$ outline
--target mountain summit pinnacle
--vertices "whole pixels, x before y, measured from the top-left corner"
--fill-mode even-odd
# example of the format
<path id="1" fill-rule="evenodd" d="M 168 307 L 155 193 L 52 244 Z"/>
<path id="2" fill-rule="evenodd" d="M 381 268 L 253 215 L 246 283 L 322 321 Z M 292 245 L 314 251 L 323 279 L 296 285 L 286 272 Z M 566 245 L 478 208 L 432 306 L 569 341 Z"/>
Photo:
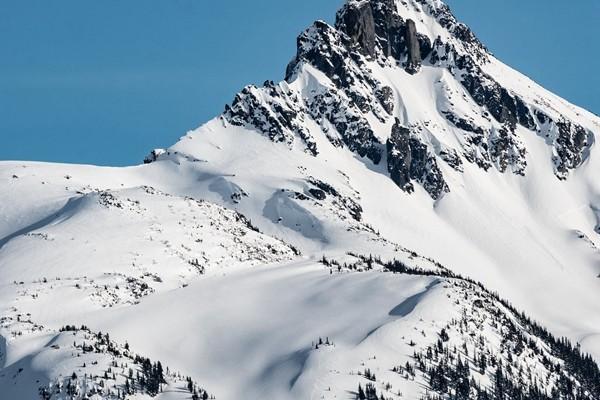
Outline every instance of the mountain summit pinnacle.
<path id="1" fill-rule="evenodd" d="M 594 141 L 591 126 L 585 127 L 576 122 L 576 115 L 560 112 L 561 105 L 543 95 L 534 98 L 524 84 L 516 86 L 495 71 L 504 68 L 486 49 L 467 26 L 457 21 L 447 6 L 440 1 L 350 0 L 338 11 L 334 27 L 319 20 L 298 37 L 297 54 L 287 67 L 286 82 L 291 85 L 308 72 L 309 65 L 326 76 L 307 93 L 267 84 L 264 89 L 246 88 L 227 109 L 223 117 L 232 124 L 253 126 L 276 141 L 292 144 L 298 139 L 314 157 L 319 153 L 318 141 L 304 121 L 313 120 L 320 126 L 329 142 L 336 147 L 345 147 L 377 165 L 385 157 L 394 158 L 388 151 L 395 147 L 387 142 L 395 126 L 401 125 L 410 132 L 411 141 L 423 148 L 412 159 L 420 171 L 411 179 L 420 184 L 427 181 L 440 183 L 425 190 L 436 200 L 452 189 L 438 165 L 442 163 L 461 173 L 466 162 L 488 171 L 493 168 L 523 176 L 527 174 L 527 152 L 525 135 L 541 136 L 551 148 L 551 159 L 556 177 L 563 179 L 584 162 Z M 407 92 L 413 90 L 426 91 L 431 97 L 407 103 Z M 406 80 L 400 72 L 390 81 L 390 71 L 400 69 L 419 80 Z M 403 163 L 388 162 L 389 176 L 399 176 L 393 168 Z M 444 125 L 457 132 L 456 141 L 446 136 Z M 400 184 L 404 191 L 411 185 Z M 426 87 L 415 87 L 426 83 Z"/>

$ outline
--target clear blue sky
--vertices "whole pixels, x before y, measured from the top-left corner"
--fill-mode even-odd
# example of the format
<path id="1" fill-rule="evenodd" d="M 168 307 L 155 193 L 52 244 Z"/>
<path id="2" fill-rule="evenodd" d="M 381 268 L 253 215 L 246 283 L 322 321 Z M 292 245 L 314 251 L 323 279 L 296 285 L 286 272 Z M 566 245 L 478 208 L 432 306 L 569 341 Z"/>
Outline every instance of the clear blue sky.
<path id="1" fill-rule="evenodd" d="M 286 65 L 294 53 L 296 35 L 316 19 L 332 20 L 343 0 L 244 0 L 222 1 L 194 0 L 0 0 L 0 160 L 36 160 L 121 165 L 136 164 L 152 148 L 169 146 L 185 133 L 218 114 L 244 84 L 282 79 Z M 561 1 L 557 0 L 448 0 L 456 15 L 469 25 L 498 57 L 564 97 L 600 114 L 600 44 L 600 2 L 596 0 Z"/>

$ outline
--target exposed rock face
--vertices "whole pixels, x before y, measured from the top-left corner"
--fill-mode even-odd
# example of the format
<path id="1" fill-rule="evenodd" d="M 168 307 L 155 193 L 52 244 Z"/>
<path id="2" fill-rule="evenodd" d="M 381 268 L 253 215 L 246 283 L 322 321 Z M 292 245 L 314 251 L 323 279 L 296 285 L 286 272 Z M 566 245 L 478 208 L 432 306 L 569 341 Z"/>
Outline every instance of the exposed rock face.
<path id="1" fill-rule="evenodd" d="M 433 65 L 445 67 L 457 77 L 476 103 L 487 109 L 495 120 L 504 126 L 497 132 L 497 136 L 490 141 L 484 140 L 487 135 L 479 128 L 469 126 L 468 122 L 457 118 L 445 116 L 459 128 L 477 134 L 471 137 L 471 142 L 478 147 L 484 142 L 486 147 L 491 145 L 490 154 L 491 161 L 496 161 L 500 171 L 504 172 L 511 165 L 514 172 L 523 175 L 526 167 L 525 157 L 526 151 L 515 135 L 517 125 L 539 133 L 546 138 L 548 144 L 553 146 L 555 173 L 559 179 L 566 179 L 570 170 L 580 167 L 593 143 L 593 134 L 577 124 L 563 117 L 556 121 L 539 110 L 533 111 L 522 98 L 504 88 L 491 77 L 483 72 L 471 55 L 460 54 L 453 45 L 445 43 L 438 39 L 428 61 Z M 490 167 L 485 156 L 479 157 L 472 152 L 466 154 L 468 160 L 477 164 L 486 170 Z"/>
<path id="2" fill-rule="evenodd" d="M 405 33 L 405 37 L 407 49 L 407 59 L 405 69 L 408 73 L 413 74 L 417 73 L 420 69 L 422 60 L 421 57 L 420 44 L 417 35 L 416 27 L 414 21 L 409 19 L 406 24 Z"/>
<path id="3" fill-rule="evenodd" d="M 526 159 L 526 150 L 518 138 L 514 133 L 514 128 L 507 124 L 498 129 L 494 129 L 490 130 L 474 125 L 474 123 L 458 116 L 448 111 L 443 112 L 447 120 L 460 129 L 464 131 L 465 135 L 464 156 L 468 161 L 476 164 L 487 171 L 493 164 L 501 172 L 506 172 L 509 168 L 515 173 L 519 175 L 524 175 L 527 164 Z"/>
<path id="4" fill-rule="evenodd" d="M 487 108 L 494 118 L 499 122 L 503 124 L 508 124 L 512 131 L 518 123 L 529 129 L 535 128 L 532 117 L 529 110 L 520 98 L 514 96 L 488 76 L 484 74 L 481 70 L 476 69 L 470 73 L 463 76 L 462 84 L 471 95 L 477 104 Z"/>
<path id="5" fill-rule="evenodd" d="M 458 173 L 464 170 L 464 160 L 487 171 L 495 167 L 498 171 L 526 175 L 527 152 L 520 138 L 524 128 L 544 137 L 553 151 L 554 172 L 559 179 L 566 179 L 570 171 L 584 163 L 594 138 L 591 132 L 562 116 L 557 116 L 535 103 L 504 87 L 484 70 L 486 64 L 493 61 L 491 55 L 467 26 L 457 21 L 447 6 L 436 0 L 348 0 L 336 16 L 335 28 L 322 21 L 316 22 L 297 38 L 297 55 L 287 67 L 286 81 L 278 85 L 268 81 L 263 88 L 246 87 L 225 110 L 223 119 L 234 125 L 254 128 L 273 141 L 286 144 L 290 148 L 297 142 L 302 143 L 309 154 L 318 155 L 317 145 L 306 122 L 314 121 L 330 143 L 339 148 L 346 148 L 376 164 L 381 162 L 386 147 L 376 133 L 384 127 L 388 130 L 394 116 L 406 111 L 402 104 L 402 88 L 381 82 L 385 74 L 374 73 L 374 69 L 404 68 L 408 74 L 418 74 L 423 67 L 446 69 L 465 90 L 464 100 L 470 103 L 473 115 L 462 115 L 466 109 L 455 108 L 448 91 L 447 109 L 438 110 L 461 134 L 458 148 L 447 148 L 441 143 L 426 144 L 396 121 L 390 138 L 387 142 L 388 168 L 393 180 L 405 191 L 412 191 L 414 182 L 420 183 L 435 200 L 449 189 L 438 167 L 435 154 Z M 325 77 L 303 92 L 292 90 L 289 85 L 306 69 L 318 69 Z M 431 32 L 419 32 L 423 27 L 422 21 L 439 24 L 449 34 L 430 39 Z M 414 121 L 426 127 L 429 121 Z M 403 9 L 409 9 L 406 15 L 402 14 Z"/>
<path id="6" fill-rule="evenodd" d="M 308 182 L 315 187 L 310 189 L 308 192 L 318 199 L 323 200 L 329 196 L 333 198 L 333 203 L 337 208 L 339 210 L 345 210 L 351 218 L 358 222 L 362 221 L 362 216 L 363 210 L 357 199 L 353 199 L 350 197 L 342 195 L 339 191 L 329 184 L 313 177 L 309 177 Z M 339 215 L 342 219 L 343 216 Z"/>
<path id="7" fill-rule="evenodd" d="M 463 162 L 458 152 L 454 149 L 442 149 L 439 155 L 442 160 L 447 164 L 454 169 L 459 172 L 464 172 Z"/>
<path id="8" fill-rule="evenodd" d="M 310 103 L 309 112 L 313 119 L 321 125 L 331 143 L 338 147 L 344 144 L 352 151 L 356 152 L 362 157 L 367 157 L 377 165 L 381 160 L 382 155 L 382 145 L 376 137 L 370 125 L 357 108 L 350 102 L 345 100 L 333 91 L 329 91 L 322 94 L 316 95 Z M 325 120 L 335 127 L 336 132 L 330 132 L 325 123 Z"/>
<path id="9" fill-rule="evenodd" d="M 348 36 L 321 21 L 317 21 L 309 28 L 299 36 L 297 55 L 288 66 L 286 74 L 286 81 L 292 81 L 303 64 L 310 64 L 326 74 L 329 79 L 334 83 L 339 91 L 343 93 L 364 113 L 372 112 L 382 122 L 389 118 L 389 97 L 381 96 L 380 90 L 384 90 L 393 95 L 390 88 L 386 89 L 372 76 L 372 72 L 367 66 L 363 55 L 352 50 L 352 46 Z"/>
<path id="10" fill-rule="evenodd" d="M 489 137 L 489 149 L 491 160 L 495 162 L 497 169 L 501 172 L 505 172 L 509 167 L 512 167 L 515 174 L 524 175 L 527 164 L 525 157 L 526 157 L 526 150 L 515 135 L 507 127 L 501 127 L 503 128 L 493 130 Z"/>
<path id="11" fill-rule="evenodd" d="M 568 175 L 569 170 L 577 168 L 584 162 L 589 150 L 594 143 L 594 135 L 581 126 L 563 117 L 557 121 L 540 111 L 536 110 L 535 115 L 539 125 L 539 132 L 554 149 L 553 159 L 556 175 L 561 179 L 566 179 Z"/>
<path id="12" fill-rule="evenodd" d="M 434 200 L 441 198 L 444 193 L 449 192 L 449 189 L 437 164 L 435 156 L 431 154 L 426 144 L 422 143 L 418 138 L 411 134 L 410 129 L 402 126 L 398 120 L 397 120 L 392 129 L 391 135 L 387 142 L 388 171 L 389 171 L 392 179 L 401 189 L 409 193 L 414 191 L 413 181 L 419 182 Z"/>
<path id="13" fill-rule="evenodd" d="M 316 143 L 306 127 L 304 119 L 305 112 L 303 104 L 296 94 L 282 85 L 276 85 L 268 80 L 262 89 L 252 86 L 247 86 L 235 98 L 231 106 L 226 105 L 223 118 L 233 125 L 252 127 L 256 129 L 274 142 L 282 142 L 291 147 L 297 136 L 305 145 L 306 151 L 316 156 L 318 153 Z"/>
<path id="14" fill-rule="evenodd" d="M 584 160 L 585 154 L 593 142 L 593 135 L 584 128 L 571 121 L 564 119 L 560 119 L 556 124 L 559 133 L 555 143 L 556 154 L 554 158 L 557 173 L 561 179 L 565 179 L 569 169 L 574 169 L 581 165 Z"/>
<path id="15" fill-rule="evenodd" d="M 415 189 L 411 181 L 411 174 L 412 154 L 410 144 L 410 130 L 400 125 L 397 121 L 393 128 L 391 137 L 387 140 L 388 167 L 392 180 L 403 190 L 407 192 L 411 192 Z"/>
<path id="16" fill-rule="evenodd" d="M 153 149 L 144 159 L 143 161 L 145 165 L 146 164 L 152 163 L 156 161 L 160 158 L 160 156 L 166 153 L 166 149 Z"/>
<path id="17" fill-rule="evenodd" d="M 350 1 L 338 12 L 335 25 L 337 29 L 347 35 L 352 46 L 371 59 L 375 59 L 382 65 L 389 64 L 388 57 L 395 59 L 397 63 L 404 64 L 409 74 L 418 72 L 423 58 L 427 56 L 431 50 L 431 43 L 428 37 L 418 33 L 414 21 L 410 20 L 405 20 L 398 14 L 396 5 L 394 0 L 372 0 L 362 2 Z"/>
<path id="18" fill-rule="evenodd" d="M 383 0 L 370 3 L 374 17 L 375 23 L 376 38 L 378 46 L 384 57 L 392 57 L 397 60 L 401 60 L 404 47 L 404 21 L 397 12 L 397 8 L 394 0 Z"/>
<path id="19" fill-rule="evenodd" d="M 359 52 L 372 58 L 376 56 L 376 45 L 375 24 L 371 4 L 367 2 L 364 3 L 354 4 L 348 7 L 345 13 L 339 14 L 340 19 L 339 23 L 345 27 L 344 31 L 348 36 Z"/>
<path id="20" fill-rule="evenodd" d="M 395 102 L 393 90 L 388 86 L 383 86 L 375 91 L 375 96 L 378 100 L 383 108 L 389 115 L 393 115 L 393 113 L 395 106 Z"/>
<path id="21" fill-rule="evenodd" d="M 437 22 L 457 39 L 461 46 L 478 61 L 484 63 L 489 62 L 489 53 L 487 49 L 477 38 L 469 27 L 462 23 L 458 22 L 448 6 L 442 2 L 427 0 L 414 0 L 422 5 L 424 12 L 435 18 Z"/>
<path id="22" fill-rule="evenodd" d="M 457 78 L 478 105 L 487 108 L 491 115 L 501 124 L 508 124 L 512 131 L 518 123 L 528 129 L 535 129 L 535 124 L 531 112 L 522 99 L 511 93 L 483 71 L 477 63 L 476 58 L 470 54 L 460 53 L 454 45 L 444 42 L 439 38 L 433 43 L 433 49 L 428 61 L 431 65 L 446 68 Z"/>
<path id="23" fill-rule="evenodd" d="M 338 147 L 344 145 L 362 157 L 367 157 L 376 164 L 380 162 L 383 146 L 375 136 L 373 130 L 364 115 L 370 112 L 383 123 L 389 119 L 394 109 L 394 94 L 391 88 L 383 85 L 372 77 L 372 73 L 366 65 L 363 53 L 368 55 L 369 51 L 365 50 L 360 43 L 370 43 L 370 41 L 361 39 L 353 45 L 351 39 L 345 34 L 336 30 L 323 22 L 318 21 L 298 37 L 298 53 L 288 67 L 286 80 L 293 80 L 295 72 L 305 63 L 312 65 L 326 74 L 336 86 L 335 90 L 330 88 L 317 93 L 306 99 L 306 111 L 322 128 L 330 142 Z M 357 19 L 363 22 L 369 18 L 370 12 L 357 8 L 349 18 L 353 21 Z M 362 38 L 367 32 L 364 28 L 350 32 L 357 38 Z M 362 50 L 358 52 L 354 51 L 357 45 Z M 335 131 L 330 129 L 330 125 L 334 127 Z"/>
<path id="24" fill-rule="evenodd" d="M 322 21 L 316 21 L 313 25 L 300 34 L 297 40 L 297 55 L 288 66 L 286 74 L 286 81 L 292 81 L 298 66 L 303 62 L 309 63 L 324 73 L 329 77 L 338 85 L 346 85 L 362 79 L 364 74 L 363 71 L 357 71 L 349 68 L 350 61 L 356 61 L 358 57 L 353 57 L 349 50 L 350 45 L 350 41 L 347 36 L 343 36 L 331 26 Z"/>

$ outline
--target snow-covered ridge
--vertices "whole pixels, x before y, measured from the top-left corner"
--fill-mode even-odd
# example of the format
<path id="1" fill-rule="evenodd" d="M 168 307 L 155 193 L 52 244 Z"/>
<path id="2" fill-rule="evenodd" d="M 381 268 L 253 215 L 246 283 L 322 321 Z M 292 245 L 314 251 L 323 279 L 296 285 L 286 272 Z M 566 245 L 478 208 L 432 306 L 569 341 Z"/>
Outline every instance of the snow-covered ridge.
<path id="1" fill-rule="evenodd" d="M 51 167 L 19 164 L 3 169 L 2 184 L 11 189 L 3 195 L 22 194 L 20 204 L 2 200 L 7 232 L 0 243 L 0 399 L 15 399 L 147 399 L 157 397 L 168 399 L 207 399 L 210 395 L 195 380 L 147 358 L 130 351 L 126 338 L 119 344 L 109 339 L 109 335 L 80 326 L 82 317 L 101 310 L 125 309 L 139 305 L 146 298 L 187 287 L 194 281 L 237 269 L 294 259 L 300 255 L 295 248 L 261 233 L 247 218 L 235 211 L 206 201 L 170 194 L 150 186 L 137 184 L 144 180 L 127 173 L 116 174 L 123 180 L 134 184 L 127 189 L 95 168 L 63 166 L 57 171 Z M 31 215 L 20 215 L 23 208 L 30 210 Z"/>
<path id="2" fill-rule="evenodd" d="M 28 316 L 15 313 L 2 319 L 0 329 L 4 334 L 9 330 L 12 336 L 9 340 L 10 349 L 21 346 L 20 350 L 29 352 L 28 356 L 19 360 L 7 360 L 7 365 L 0 371 L 0 384 L 3 398 L 9 399 L 74 400 L 95 400 L 148 399 L 154 398 L 160 393 L 162 398 L 177 399 L 207 399 L 211 397 L 198 383 L 176 371 L 171 371 L 159 361 L 154 361 L 133 352 L 128 343 L 119 344 L 111 340 L 109 334 L 92 332 L 85 326 L 77 327 L 67 325 L 56 331 L 33 324 Z M 0 348 L 0 357 L 4 356 L 7 348 Z"/>
<path id="3" fill-rule="evenodd" d="M 2 319 L 2 332 L 7 341 L 2 353 L 7 354 L 5 367 L 0 373 L 0 382 L 10 388 L 10 395 L 21 396 L 38 391 L 43 399 L 59 399 L 71 393 L 78 400 L 86 394 L 93 399 L 144 398 L 174 399 L 191 398 L 195 390 L 202 397 L 205 387 L 219 399 L 266 396 L 283 399 L 305 398 L 316 395 L 326 400 L 350 395 L 360 399 L 360 391 L 375 392 L 387 399 L 429 399 L 456 393 L 473 399 L 503 391 L 511 396 L 528 395 L 538 399 L 595 399 L 600 394 L 598 365 L 566 341 L 560 340 L 477 283 L 456 276 L 442 267 L 433 273 L 398 261 L 383 262 L 373 257 L 349 256 L 343 262 L 323 257 L 321 265 L 309 261 L 234 273 L 192 283 L 189 288 L 157 295 L 135 306 L 86 315 L 83 322 L 108 326 L 122 344 L 115 343 L 108 335 L 63 324 L 65 317 L 41 316 L 35 303 L 23 304 L 23 311 L 13 309 Z M 129 343 L 148 347 L 141 335 L 149 329 L 161 340 L 160 350 L 152 349 L 153 356 L 173 361 L 162 365 L 164 383 L 152 386 L 158 364 L 134 354 Z M 201 380 L 203 387 L 168 366 L 173 364 Z M 62 326 L 58 332 L 31 321 L 36 319 Z M 143 316 L 148 313 L 160 314 L 163 325 Z M 201 339 L 187 333 L 197 328 Z M 260 311 L 269 313 L 267 318 L 258 318 Z M 219 298 L 219 303 L 210 303 L 209 298 Z M 239 308 L 253 317 L 244 318 Z M 227 296 L 240 291 L 245 296 Z M 218 314 L 219 322 L 208 322 Z M 258 348 L 246 347 L 251 342 Z M 24 353 L 32 356 L 19 358 Z"/>
<path id="4" fill-rule="evenodd" d="M 241 264 L 253 265 L 288 260 L 298 255 L 296 250 L 278 240 L 263 235 L 243 215 L 214 204 L 196 199 L 174 196 L 149 186 L 117 190 L 78 190 L 76 196 L 69 198 L 62 208 L 48 216 L 0 240 L 0 250 L 10 256 L 10 262 L 3 262 L 2 284 L 21 281 L 27 270 L 38 271 L 43 274 L 35 278 L 41 281 L 47 277 L 73 281 L 67 285 L 77 284 L 78 288 L 87 292 L 103 306 L 133 301 L 145 293 L 153 292 L 154 288 L 180 286 L 199 275 L 217 273 L 222 269 Z M 60 263 L 51 262 L 68 247 L 74 248 L 70 254 L 60 256 Z M 18 258 L 27 258 L 29 266 Z M 23 250 L 35 247 L 35 252 Z M 146 290 L 137 290 L 140 285 Z"/>
<path id="5" fill-rule="evenodd" d="M 298 37 L 298 52 L 287 68 L 285 81 L 244 88 L 218 117 L 181 138 L 173 147 L 152 150 L 142 165 L 124 168 L 0 161 L 0 397 L 59 390 L 52 399 L 64 398 L 75 386 L 81 399 L 85 387 L 106 389 L 95 398 L 123 397 L 128 381 L 138 392 L 126 398 L 158 397 L 165 400 L 204 395 L 197 382 L 219 399 L 259 398 L 278 399 L 382 397 L 388 399 L 487 399 L 501 391 L 506 398 L 599 399 L 596 361 L 600 360 L 600 199 L 598 139 L 600 119 L 552 94 L 497 60 L 440 0 L 352 0 L 342 7 L 333 26 L 318 20 Z M 171 368 L 161 393 L 146 393 L 139 380 L 128 378 L 127 367 L 157 371 L 155 366 L 129 359 L 124 345 Z M 101 351 L 87 351 L 98 340 Z"/>

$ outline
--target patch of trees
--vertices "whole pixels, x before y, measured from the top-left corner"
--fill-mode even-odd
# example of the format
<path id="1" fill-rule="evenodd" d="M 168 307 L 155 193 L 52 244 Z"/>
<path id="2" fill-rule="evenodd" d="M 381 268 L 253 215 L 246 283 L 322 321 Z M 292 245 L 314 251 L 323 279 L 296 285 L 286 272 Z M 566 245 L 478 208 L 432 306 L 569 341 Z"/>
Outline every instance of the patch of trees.
<path id="1" fill-rule="evenodd" d="M 165 379 L 162 365 L 160 361 L 153 363 L 150 359 L 136 356 L 135 363 L 141 365 L 141 375 L 138 379 L 138 383 L 141 389 L 153 397 L 162 391 L 163 384 L 167 383 Z"/>
<path id="2" fill-rule="evenodd" d="M 194 381 L 190 378 L 192 377 L 187 377 L 186 379 L 188 392 L 189 391 L 192 395 L 192 400 L 208 400 L 209 398 L 213 399 L 214 397 L 215 396 L 210 396 L 207 391 L 203 390 L 202 388 L 198 388 Z"/>
<path id="3" fill-rule="evenodd" d="M 375 387 L 372 383 L 367 383 L 364 389 L 363 389 L 361 384 L 360 383 L 358 387 L 357 398 L 359 400 L 386 400 L 382 393 L 379 397 L 377 394 L 377 391 Z"/>
<path id="4" fill-rule="evenodd" d="M 65 325 L 59 329 L 59 332 L 71 332 L 84 331 L 89 332 L 89 328 L 85 325 L 81 325 L 81 326 L 82 327 L 78 328 L 74 325 Z"/>
<path id="5" fill-rule="evenodd" d="M 503 367 L 498 356 L 494 366 L 491 361 L 484 353 L 480 355 L 475 366 L 483 375 L 490 366 L 495 369 L 492 390 L 480 387 L 470 376 L 467 360 L 455 359 L 451 362 L 447 360 L 421 370 L 428 376 L 431 387 L 437 392 L 446 394 L 443 399 L 457 400 L 473 398 L 479 400 L 595 400 L 600 399 L 600 368 L 591 355 L 582 352 L 579 344 L 574 344 L 566 338 L 557 338 L 545 328 L 522 312 L 518 311 L 511 303 L 500 297 L 498 293 L 488 290 L 482 283 L 455 273 L 435 261 L 429 260 L 439 269 L 434 271 L 411 267 L 399 260 L 383 261 L 378 257 L 350 254 L 360 260 L 354 265 L 342 264 L 350 269 L 372 270 L 376 264 L 386 271 L 411 275 L 438 277 L 460 283 L 470 290 L 478 290 L 483 296 L 486 302 L 499 304 L 509 312 L 516 321 L 508 317 L 500 307 L 495 306 L 493 311 L 488 309 L 502 324 L 506 328 L 503 332 L 503 341 L 513 343 L 512 352 L 519 355 L 526 346 L 537 354 L 547 370 L 556 374 L 558 378 L 551 392 L 547 393 L 536 382 L 525 385 L 515 381 L 506 371 L 507 366 Z M 549 347 L 551 356 L 563 361 L 558 363 L 550 359 L 538 346 L 532 335 L 543 342 Z M 437 348 L 446 349 L 445 344 L 449 339 L 447 331 L 441 330 Z M 329 260 L 324 257 L 321 261 L 326 266 L 341 265 L 333 260 Z M 435 400 L 442 398 L 427 394 L 426 399 Z M 398 373 L 406 372 L 406 368 L 398 367 Z M 483 300 L 476 300 L 476 305 L 483 306 Z M 471 393 L 471 397 L 464 397 L 466 393 Z"/>
<path id="6" fill-rule="evenodd" d="M 109 333 L 93 333 L 83 324 L 79 329 L 74 325 L 67 325 L 61 328 L 59 332 L 70 332 L 74 335 L 79 332 L 85 332 L 85 341 L 81 343 L 73 342 L 73 347 L 87 353 L 93 352 L 98 353 L 107 353 L 114 357 L 112 363 L 101 376 L 95 376 L 84 374 L 83 379 L 74 372 L 70 378 L 59 380 L 48 387 L 39 387 L 39 393 L 41 400 L 50 400 L 57 396 L 65 394 L 72 397 L 80 394 L 81 388 L 80 381 L 92 380 L 102 390 L 110 390 L 111 396 L 105 398 L 118 399 L 124 399 L 129 395 L 141 393 L 154 397 L 161 393 L 168 377 L 176 382 L 182 379 L 179 374 L 169 373 L 168 368 L 165 372 L 160 361 L 154 362 L 148 358 L 131 354 L 128 342 L 122 347 L 110 340 Z M 200 400 L 215 399 L 207 391 L 199 387 L 189 376 L 186 381 L 193 400 Z M 127 369 L 129 373 L 115 374 L 113 368 L 119 367 L 123 369 L 127 368 L 129 362 L 138 366 Z M 93 384 L 91 389 L 86 390 L 85 395 L 101 394 Z M 107 386 L 110 380 L 114 381 L 111 387 Z M 91 365 L 97 365 L 98 361 L 94 361 Z M 123 382 L 124 378 L 124 385 L 117 381 Z M 83 363 L 83 368 L 87 367 Z M 117 362 L 120 357 L 121 361 Z"/>
<path id="7" fill-rule="evenodd" d="M 360 372 L 359 375 L 362 375 L 364 378 L 374 382 L 376 381 L 376 375 L 368 368 L 366 368 L 362 374 Z"/>
<path id="8" fill-rule="evenodd" d="M 333 346 L 333 342 L 331 341 L 330 341 L 329 337 L 326 337 L 325 342 L 320 336 L 318 340 L 314 345 L 315 349 L 318 349 L 323 346 Z"/>
<path id="9" fill-rule="evenodd" d="M 455 273 L 445 268 L 435 272 L 427 272 L 409 267 L 400 261 L 394 260 L 383 264 L 386 270 L 414 275 L 427 275 L 462 281 L 478 289 L 492 300 L 500 304 L 513 314 L 521 325 L 522 330 L 517 329 L 511 322 L 506 322 L 510 328 L 508 334 L 513 336 L 516 343 L 528 343 L 535 347 L 535 342 L 526 338 L 523 331 L 540 339 L 550 347 L 553 356 L 564 361 L 564 366 L 556 365 L 552 366 L 553 370 L 565 372 L 574 379 L 569 378 L 563 372 L 559 385 L 558 393 L 553 394 L 552 399 L 567 399 L 571 400 L 586 399 L 600 399 L 600 368 L 591 355 L 582 352 L 579 344 L 574 345 L 566 338 L 557 338 L 544 327 L 534 321 L 523 312 L 518 311 L 511 303 L 500 297 L 498 293 L 489 291 L 483 284 Z M 544 398 L 539 396 L 534 388 L 530 399 Z M 549 366 L 552 362 L 546 358 L 545 363 Z M 577 381 L 581 386 L 576 386 L 572 379 Z M 507 317 L 506 321 L 510 321 Z"/>
<path id="10" fill-rule="evenodd" d="M 433 393 L 427 393 L 422 400 L 530 400 L 591 399 L 591 397 L 579 397 L 571 392 L 566 393 L 556 392 L 549 394 L 542 389 L 537 382 L 524 383 L 507 372 L 499 358 L 491 379 L 491 388 L 482 387 L 472 376 L 469 361 L 453 354 L 456 353 L 445 345 L 437 345 L 423 353 L 416 353 L 414 357 L 417 364 L 417 368 L 423 372 L 429 384 L 429 388 Z"/>

